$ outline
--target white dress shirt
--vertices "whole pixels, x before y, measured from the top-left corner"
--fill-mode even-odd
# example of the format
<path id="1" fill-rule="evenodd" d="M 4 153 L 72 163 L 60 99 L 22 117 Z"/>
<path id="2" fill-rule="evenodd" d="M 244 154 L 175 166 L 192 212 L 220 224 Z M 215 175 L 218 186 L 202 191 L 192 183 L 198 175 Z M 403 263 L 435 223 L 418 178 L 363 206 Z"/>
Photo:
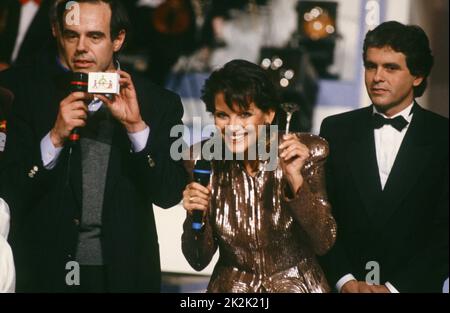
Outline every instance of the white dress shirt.
<path id="1" fill-rule="evenodd" d="M 27 3 L 21 6 L 20 19 L 15 45 L 11 57 L 11 61 L 13 62 L 17 59 L 19 52 L 21 46 L 29 28 L 35 16 L 39 9 L 39 5 L 32 1 L 28 1 Z"/>
<path id="2" fill-rule="evenodd" d="M 402 111 L 390 118 L 392 119 L 402 115 L 409 124 L 400 132 L 390 125 L 385 125 L 379 129 L 375 129 L 374 131 L 376 154 L 380 178 L 383 191 L 392 168 L 401 145 L 412 119 L 413 114 L 410 114 L 413 106 L 412 104 Z M 374 114 L 376 113 L 381 115 L 385 118 L 389 118 L 383 114 L 378 112 L 374 105 Z"/>
<path id="3" fill-rule="evenodd" d="M 15 292 L 15 269 L 13 256 L 11 248 L 7 241 L 10 225 L 10 211 L 8 206 L 4 200 L 0 198 L 0 293 L 11 293 Z"/>
<path id="4" fill-rule="evenodd" d="M 62 150 L 62 147 L 55 147 L 52 142 L 50 136 L 50 131 L 41 141 L 40 145 L 41 151 L 41 155 L 44 167 L 48 170 L 50 170 L 54 168 L 57 162 L 59 156 Z M 134 133 L 128 133 L 128 136 L 131 142 L 132 146 L 133 152 L 137 153 L 142 151 L 146 147 L 147 143 L 150 133 L 150 128 L 147 126 L 144 130 Z M 103 104 L 101 101 L 95 99 L 88 105 L 88 111 L 93 112 L 97 111 Z"/>
<path id="5" fill-rule="evenodd" d="M 414 103 L 412 104 L 397 114 L 391 117 L 388 117 L 382 113 L 378 112 L 375 106 L 373 106 L 373 113 L 382 115 L 385 118 L 392 119 L 402 115 L 409 124 L 400 132 L 390 125 L 384 125 L 383 127 L 374 130 L 375 145 L 377 161 L 381 185 L 383 190 L 389 177 L 391 171 L 403 140 L 411 122 L 413 115 L 411 111 Z M 336 284 L 336 289 L 340 292 L 345 283 L 357 279 L 350 273 L 343 276 Z M 400 293 L 391 283 L 387 282 L 385 285 L 391 293 Z"/>

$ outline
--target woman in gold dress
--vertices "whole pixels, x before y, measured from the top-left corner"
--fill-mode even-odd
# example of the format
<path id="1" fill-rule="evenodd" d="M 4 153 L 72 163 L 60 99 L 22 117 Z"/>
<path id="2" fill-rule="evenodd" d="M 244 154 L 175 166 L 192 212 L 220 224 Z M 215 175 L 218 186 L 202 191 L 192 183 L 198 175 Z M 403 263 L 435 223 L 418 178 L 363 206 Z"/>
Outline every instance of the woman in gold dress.
<path id="1" fill-rule="evenodd" d="M 325 254 L 334 243 L 336 235 L 336 225 L 331 213 L 331 209 L 326 197 L 324 175 L 324 165 L 328 152 L 327 142 L 320 137 L 304 133 L 299 134 L 277 135 L 281 143 L 276 154 L 277 162 L 274 170 L 267 170 L 263 165 L 268 161 L 251 160 L 248 151 L 255 146 L 261 133 L 253 130 L 260 126 L 273 124 L 278 106 L 275 87 L 260 67 L 246 61 L 234 60 L 212 74 L 205 84 L 202 97 L 208 109 L 214 116 L 216 126 L 221 132 L 222 143 L 233 155 L 244 154 L 243 160 L 215 160 L 211 162 L 212 174 L 208 188 L 192 181 L 186 188 L 183 195 L 183 205 L 187 212 L 182 239 L 182 250 L 191 267 L 199 271 L 207 266 L 218 248 L 220 255 L 208 286 L 208 292 L 329 292 L 330 288 L 315 256 Z M 191 229 L 193 209 L 204 211 L 202 229 L 198 231 Z M 187 161 L 186 166 L 191 174 L 195 161 Z M 279 144 L 271 138 L 267 144 Z"/>

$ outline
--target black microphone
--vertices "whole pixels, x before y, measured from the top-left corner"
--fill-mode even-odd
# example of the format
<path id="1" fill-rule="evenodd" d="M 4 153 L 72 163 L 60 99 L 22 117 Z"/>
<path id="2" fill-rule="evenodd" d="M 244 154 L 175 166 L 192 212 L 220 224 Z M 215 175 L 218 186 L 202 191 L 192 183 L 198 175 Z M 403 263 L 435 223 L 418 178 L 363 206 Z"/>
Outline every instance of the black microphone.
<path id="1" fill-rule="evenodd" d="M 88 74 L 80 72 L 74 72 L 71 79 L 70 84 L 70 91 L 71 93 L 76 92 L 87 92 L 88 90 Z M 71 133 L 69 137 L 70 142 L 75 143 L 79 141 L 80 137 L 78 128 L 74 128 Z"/>
<path id="2" fill-rule="evenodd" d="M 209 186 L 211 171 L 211 163 L 208 161 L 202 159 L 195 162 L 195 166 L 193 170 L 194 181 L 200 184 L 205 187 Z M 203 211 L 194 209 L 192 213 L 192 218 L 193 220 L 192 225 L 192 229 L 196 231 L 200 231 L 202 227 Z"/>

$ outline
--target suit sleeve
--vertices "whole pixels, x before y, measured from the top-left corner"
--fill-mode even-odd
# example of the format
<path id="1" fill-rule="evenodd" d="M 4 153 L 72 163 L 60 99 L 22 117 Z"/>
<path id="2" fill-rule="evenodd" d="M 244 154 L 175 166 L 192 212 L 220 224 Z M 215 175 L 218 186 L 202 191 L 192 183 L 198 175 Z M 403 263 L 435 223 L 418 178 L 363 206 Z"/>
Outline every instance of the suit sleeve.
<path id="1" fill-rule="evenodd" d="M 348 258 L 346 249 L 340 238 L 339 232 L 338 231 L 334 246 L 329 250 L 327 254 L 323 256 L 319 259 L 325 272 L 330 285 L 335 287 L 340 278 L 348 274 L 355 273 Z M 325 119 L 321 126 L 320 136 L 328 141 L 330 148 L 330 154 L 325 167 L 326 179 L 326 187 L 328 195 L 328 198 L 333 208 L 333 213 L 336 220 L 337 226 L 339 229 L 339 221 L 340 209 L 338 205 L 336 205 L 336 185 L 333 173 L 333 164 L 332 160 L 334 156 L 333 152 L 334 140 L 332 136 L 333 132 L 329 119 Z"/>
<path id="2" fill-rule="evenodd" d="M 165 105 L 166 109 L 158 122 L 157 127 L 144 117 L 150 128 L 150 135 L 145 148 L 138 153 L 130 153 L 129 163 L 132 169 L 132 172 L 140 186 L 155 204 L 163 208 L 169 208 L 179 203 L 182 195 L 182 191 L 186 185 L 187 179 L 187 175 L 182 162 L 173 160 L 170 154 L 171 145 L 179 138 L 170 138 L 170 132 L 171 128 L 176 125 L 182 125 L 183 108 L 180 99 L 176 96 L 172 96 Z"/>
<path id="3" fill-rule="evenodd" d="M 28 99 L 28 93 L 24 92 L 25 88 L 19 84 L 15 90 L 15 96 L 8 122 L 8 127 L 6 145 L 4 158 L 1 163 L 1 184 L 2 194 L 5 199 L 11 206 L 14 213 L 24 207 L 33 207 L 28 204 L 33 204 L 46 194 L 51 187 L 62 183 L 56 179 L 64 169 L 63 162 L 58 162 L 57 166 L 51 170 L 46 170 L 43 164 L 40 146 L 40 142 L 44 136 L 37 132 L 33 120 L 33 104 L 38 103 L 39 99 Z M 50 132 L 51 125 L 48 130 Z"/>

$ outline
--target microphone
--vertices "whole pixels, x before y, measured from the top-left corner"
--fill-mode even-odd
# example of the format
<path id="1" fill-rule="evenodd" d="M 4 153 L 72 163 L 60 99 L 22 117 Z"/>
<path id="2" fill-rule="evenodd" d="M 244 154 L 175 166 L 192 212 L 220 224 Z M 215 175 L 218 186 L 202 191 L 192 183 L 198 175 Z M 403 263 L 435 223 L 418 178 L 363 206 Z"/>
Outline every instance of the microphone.
<path id="1" fill-rule="evenodd" d="M 211 170 L 211 162 L 201 159 L 196 161 L 194 169 L 193 168 L 194 181 L 200 184 L 205 187 L 209 184 L 210 180 Z M 194 209 L 192 213 L 192 218 L 193 220 L 192 225 L 192 229 L 196 231 L 200 231 L 202 227 L 203 214 L 203 210 L 196 210 Z"/>
<path id="2" fill-rule="evenodd" d="M 71 79 L 70 84 L 70 91 L 71 93 L 76 92 L 87 92 L 88 90 L 88 74 L 80 72 L 74 72 Z M 79 141 L 80 137 L 78 128 L 74 128 L 71 133 L 69 137 L 70 142 L 75 143 Z"/>

